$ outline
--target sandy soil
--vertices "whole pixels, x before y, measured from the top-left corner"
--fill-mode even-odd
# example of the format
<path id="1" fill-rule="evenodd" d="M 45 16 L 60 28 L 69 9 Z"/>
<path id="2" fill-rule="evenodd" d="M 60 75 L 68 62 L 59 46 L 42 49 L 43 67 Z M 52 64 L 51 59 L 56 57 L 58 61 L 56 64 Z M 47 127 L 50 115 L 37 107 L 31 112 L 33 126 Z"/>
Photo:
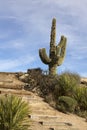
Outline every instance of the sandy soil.
<path id="1" fill-rule="evenodd" d="M 54 130 L 58 130 L 58 128 L 62 130 L 64 129 L 65 130 L 65 129 L 69 130 L 73 129 L 74 130 L 87 130 L 87 123 L 85 119 L 77 116 L 73 114 L 65 114 L 58 111 L 49 106 L 49 104 L 47 104 L 47 103 L 43 101 L 43 99 L 37 96 L 36 97 L 37 101 L 36 102 L 34 101 L 30 101 L 30 105 L 32 109 L 32 117 L 31 115 L 32 120 L 38 122 L 43 121 L 44 126 L 41 128 L 45 127 L 45 129 L 48 128 L 52 127 L 56 129 Z M 34 125 L 34 128 L 31 130 L 36 130 Z M 38 130 L 39 130 L 39 124 L 38 126 Z M 69 124 L 70 125 L 65 125 L 65 124 Z"/>
<path id="2" fill-rule="evenodd" d="M 87 82 L 87 78 L 86 77 L 82 77 L 81 80 L 82 81 L 83 81 Z"/>

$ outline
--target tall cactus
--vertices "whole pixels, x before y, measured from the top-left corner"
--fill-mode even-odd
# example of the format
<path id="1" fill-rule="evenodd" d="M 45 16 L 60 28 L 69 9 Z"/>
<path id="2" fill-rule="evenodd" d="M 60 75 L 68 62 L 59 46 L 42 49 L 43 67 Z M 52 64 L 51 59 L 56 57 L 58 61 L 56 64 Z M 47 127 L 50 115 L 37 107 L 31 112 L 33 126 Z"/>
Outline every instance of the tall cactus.
<path id="1" fill-rule="evenodd" d="M 50 43 L 49 58 L 46 53 L 46 49 L 45 48 L 39 49 L 39 55 L 43 63 L 47 64 L 49 67 L 49 74 L 51 75 L 55 75 L 56 74 L 57 66 L 59 66 L 63 63 L 66 51 L 66 41 L 67 39 L 63 36 L 62 35 L 59 43 L 56 47 L 56 40 L 55 42 L 56 38 L 56 20 L 54 17 L 52 21 L 51 34 L 50 39 Z"/>

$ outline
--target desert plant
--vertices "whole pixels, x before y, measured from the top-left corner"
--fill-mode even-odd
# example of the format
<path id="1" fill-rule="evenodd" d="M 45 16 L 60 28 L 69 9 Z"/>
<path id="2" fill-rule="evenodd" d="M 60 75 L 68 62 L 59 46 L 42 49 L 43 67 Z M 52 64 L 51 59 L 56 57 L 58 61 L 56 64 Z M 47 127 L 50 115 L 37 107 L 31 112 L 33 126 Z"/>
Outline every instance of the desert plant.
<path id="1" fill-rule="evenodd" d="M 80 82 L 80 76 L 79 75 L 75 73 L 66 72 L 64 73 L 59 76 L 59 78 L 57 84 L 55 86 L 55 92 L 54 93 L 56 97 L 61 96 L 68 96 L 72 97 L 74 93 L 76 87 L 79 86 Z"/>
<path id="2" fill-rule="evenodd" d="M 44 97 L 47 95 L 49 95 L 49 93 L 53 93 L 55 86 L 54 88 L 56 80 L 54 76 L 48 75 L 42 75 L 40 79 L 39 80 L 40 89 Z"/>
<path id="3" fill-rule="evenodd" d="M 47 64 L 49 67 L 49 74 L 54 75 L 56 74 L 56 70 L 57 66 L 60 66 L 64 60 L 66 49 L 66 38 L 63 36 L 61 36 L 61 39 L 58 45 L 56 47 L 56 40 L 55 42 L 56 36 L 56 20 L 55 17 L 52 21 L 51 33 L 50 37 L 51 35 L 50 42 L 50 51 L 49 58 L 46 53 L 46 49 L 44 48 L 40 49 L 39 51 L 39 55 L 43 63 Z"/>
<path id="4" fill-rule="evenodd" d="M 85 87 L 84 86 L 83 91 L 82 95 L 83 93 L 81 101 L 82 105 L 82 109 L 87 111 L 87 88 Z"/>
<path id="5" fill-rule="evenodd" d="M 77 87 L 74 92 L 73 98 L 74 96 L 75 100 L 77 100 L 79 107 L 81 111 L 86 110 L 87 110 L 87 88 L 85 87 Z"/>
<path id="6" fill-rule="evenodd" d="M 3 95 L 5 96 L 0 96 L 0 130 L 28 130 L 30 122 L 29 124 L 28 114 L 29 112 L 29 107 L 27 103 L 21 100 L 23 99 L 13 95 Z"/>
<path id="7" fill-rule="evenodd" d="M 67 112 L 74 112 L 77 105 L 77 101 L 74 99 L 70 97 L 66 96 L 60 96 L 58 99 L 58 101 L 56 105 L 57 109 L 61 111 L 66 113 Z"/>

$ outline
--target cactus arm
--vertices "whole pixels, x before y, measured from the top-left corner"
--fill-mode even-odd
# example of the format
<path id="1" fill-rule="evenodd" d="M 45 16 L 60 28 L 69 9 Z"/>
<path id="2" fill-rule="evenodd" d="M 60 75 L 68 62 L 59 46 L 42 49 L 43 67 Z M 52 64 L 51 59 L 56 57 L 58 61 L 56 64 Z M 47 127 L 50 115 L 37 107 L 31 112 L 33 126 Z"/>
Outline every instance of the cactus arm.
<path id="1" fill-rule="evenodd" d="M 67 39 L 65 38 L 67 37 L 61 36 L 61 38 L 59 44 L 57 46 L 61 47 L 65 45 L 63 44 L 65 44 Z"/>
<path id="2" fill-rule="evenodd" d="M 44 48 L 40 49 L 39 50 L 39 55 L 41 59 L 44 64 L 49 64 L 51 61 L 51 59 L 47 56 L 46 51 L 46 49 Z"/>
<path id="3" fill-rule="evenodd" d="M 56 46 L 56 56 L 59 57 L 61 52 L 61 47 L 60 46 Z"/>
<path id="4" fill-rule="evenodd" d="M 66 51 L 66 43 L 67 39 L 63 36 L 61 36 L 61 38 L 60 42 L 57 47 L 57 49 L 60 48 L 62 49 L 58 50 L 59 51 L 57 55 L 57 60 L 58 58 L 57 62 L 57 65 L 60 66 L 63 62 L 65 57 Z"/>

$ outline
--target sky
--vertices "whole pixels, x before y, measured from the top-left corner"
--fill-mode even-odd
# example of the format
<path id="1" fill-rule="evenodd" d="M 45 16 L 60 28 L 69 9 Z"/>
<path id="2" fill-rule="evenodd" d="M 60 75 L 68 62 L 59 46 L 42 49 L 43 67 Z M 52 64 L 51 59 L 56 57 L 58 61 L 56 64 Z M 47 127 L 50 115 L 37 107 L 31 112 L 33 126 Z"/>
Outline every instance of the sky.
<path id="1" fill-rule="evenodd" d="M 41 48 L 46 48 L 46 50 L 49 56 L 50 35 L 52 20 L 54 18 L 56 18 L 56 43 L 58 44 L 62 35 L 63 35 L 68 38 L 67 39 L 67 43 L 66 54 L 65 59 L 63 64 L 57 68 L 58 73 L 61 73 L 65 71 L 68 71 L 77 73 L 84 77 L 87 77 L 87 0 L 0 0 L 0 71 L 3 72 L 18 72 L 22 71 L 26 73 L 27 69 L 35 68 L 39 68 L 39 67 L 44 70 L 48 70 L 48 66 L 42 63 L 39 56 L 38 50 Z"/>

